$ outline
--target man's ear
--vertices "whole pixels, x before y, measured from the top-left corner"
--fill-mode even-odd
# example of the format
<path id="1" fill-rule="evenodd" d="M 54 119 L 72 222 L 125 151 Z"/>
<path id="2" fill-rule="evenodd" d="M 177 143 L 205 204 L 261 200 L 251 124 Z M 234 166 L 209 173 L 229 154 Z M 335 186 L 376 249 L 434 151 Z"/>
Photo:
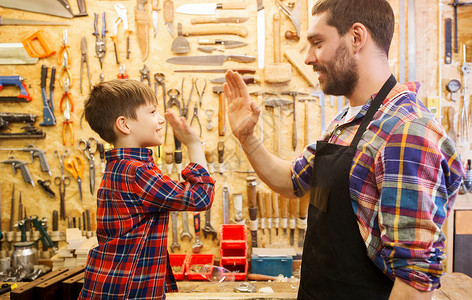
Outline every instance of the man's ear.
<path id="1" fill-rule="evenodd" d="M 129 126 L 128 125 L 127 120 L 124 116 L 120 116 L 116 119 L 115 124 L 115 125 L 119 132 L 126 135 L 130 134 L 131 131 Z"/>
<path id="2" fill-rule="evenodd" d="M 351 42 L 350 40 L 353 50 L 354 54 L 357 54 L 365 45 L 367 41 L 368 37 L 368 31 L 366 27 L 361 23 L 355 22 L 351 27 L 350 31 Z"/>

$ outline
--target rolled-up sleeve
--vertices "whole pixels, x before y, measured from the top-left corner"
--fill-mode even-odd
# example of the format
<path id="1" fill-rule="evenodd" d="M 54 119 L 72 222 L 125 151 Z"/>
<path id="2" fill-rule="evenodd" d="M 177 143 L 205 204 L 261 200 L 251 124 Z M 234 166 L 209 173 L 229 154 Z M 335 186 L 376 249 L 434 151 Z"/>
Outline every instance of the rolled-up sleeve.
<path id="1" fill-rule="evenodd" d="M 382 178 L 378 179 L 380 193 L 379 210 L 379 227 L 381 231 L 382 246 L 380 255 L 385 261 L 385 267 L 391 269 L 394 276 L 399 278 L 419 290 L 430 291 L 439 286 L 440 278 L 443 273 L 444 247 L 445 236 L 442 232 L 442 228 L 456 197 L 462 175 L 462 165 L 453 143 L 445 134 L 443 129 L 437 123 L 430 120 L 420 118 L 406 123 L 401 126 L 393 133 L 380 153 L 376 166 L 376 173 Z"/>
<path id="2" fill-rule="evenodd" d="M 166 210 L 177 211 L 181 210 L 198 211 L 206 210 L 210 208 L 214 197 L 214 187 L 215 181 L 201 165 L 194 163 L 190 163 L 182 172 L 182 177 L 185 181 L 181 182 L 175 181 L 169 177 L 161 173 L 158 169 L 149 167 L 142 167 L 137 169 L 135 179 L 134 190 L 144 206 L 148 207 L 150 211 L 157 211 Z"/>
<path id="3" fill-rule="evenodd" d="M 296 158 L 292 164 L 292 181 L 294 192 L 297 197 L 302 197 L 305 193 L 309 191 L 311 186 L 312 180 L 312 169 L 314 158 L 316 144 L 312 144 L 305 147 L 304 151 Z"/>

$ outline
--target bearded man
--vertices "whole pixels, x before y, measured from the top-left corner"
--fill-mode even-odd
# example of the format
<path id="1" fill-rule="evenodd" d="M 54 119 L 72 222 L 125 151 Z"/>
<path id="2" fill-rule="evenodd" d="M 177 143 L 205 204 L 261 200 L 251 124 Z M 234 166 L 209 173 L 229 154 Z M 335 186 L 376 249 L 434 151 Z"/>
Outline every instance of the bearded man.
<path id="1" fill-rule="evenodd" d="M 445 236 L 442 229 L 456 197 L 462 179 L 462 165 L 454 143 L 434 116 L 416 96 L 419 86 L 416 82 L 397 83 L 389 68 L 388 53 L 394 30 L 394 13 L 387 0 L 320 0 L 313 6 L 311 23 L 306 37 L 310 47 L 304 61 L 318 73 L 321 90 L 326 94 L 345 96 L 350 103 L 337 115 L 319 141 L 306 146 L 302 154 L 292 162 L 282 160 L 269 152 L 253 133 L 261 110 L 250 98 L 247 88 L 239 74 L 229 71 L 226 75 L 225 93 L 228 101 L 228 115 L 233 134 L 237 137 L 257 175 L 273 190 L 287 197 L 299 197 L 311 190 L 307 229 L 303 251 L 298 299 L 431 299 L 433 290 L 439 286 L 443 270 Z"/>

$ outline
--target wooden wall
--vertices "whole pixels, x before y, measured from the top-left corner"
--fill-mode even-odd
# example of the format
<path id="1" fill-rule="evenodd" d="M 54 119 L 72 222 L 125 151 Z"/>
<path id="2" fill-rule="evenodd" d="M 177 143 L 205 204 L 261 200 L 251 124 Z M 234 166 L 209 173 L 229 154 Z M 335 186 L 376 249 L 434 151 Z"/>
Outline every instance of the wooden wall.
<path id="1" fill-rule="evenodd" d="M 39 28 L 43 30 L 50 46 L 57 51 L 61 44 L 63 28 L 68 28 L 68 40 L 72 57 L 70 64 L 73 77 L 73 84 L 71 91 L 75 106 L 72 116 L 75 134 L 75 146 L 62 146 L 62 123 L 64 119 L 58 107 L 63 90 L 57 83 L 54 98 L 57 126 L 40 128 L 48 134 L 45 140 L 0 140 L 0 148 L 22 147 L 32 143 L 38 148 L 46 150 L 48 160 L 52 170 L 52 177 L 42 172 L 37 161 L 28 165 L 34 179 L 53 180 L 60 172 L 58 159 L 53 154 L 54 149 L 63 152 L 66 148 L 73 154 L 84 156 L 77 148 L 78 138 L 99 137 L 88 126 L 85 121 L 79 125 L 85 99 L 87 95 L 87 80 L 84 72 L 84 94 L 79 91 L 80 63 L 80 41 L 82 36 L 87 37 L 89 62 L 92 84 L 99 82 L 100 67 L 95 52 L 95 38 L 93 34 L 93 13 L 106 12 L 107 27 L 106 52 L 103 68 L 106 80 L 114 79 L 120 70 L 115 61 L 110 35 L 116 14 L 112 4 L 121 2 L 128 10 L 128 22 L 133 33 L 130 38 L 131 55 L 129 60 L 125 59 L 125 40 L 122 24 L 118 28 L 118 52 L 122 63 L 126 64 L 126 70 L 131 79 L 139 79 L 143 62 L 137 45 L 134 12 L 136 1 L 126 0 L 119 1 L 87 0 L 88 17 L 69 20 L 22 11 L 0 8 L 1 17 L 47 20 L 69 22 L 70 26 L 0 26 L 0 42 L 18 42 Z M 453 12 L 447 1 L 423 1 L 416 1 L 416 80 L 422 84 L 419 95 L 422 101 L 427 102 L 428 97 L 439 97 L 442 107 L 454 107 L 456 117 L 455 122 L 456 132 L 461 102 L 451 102 L 444 85 L 454 78 L 461 80 L 462 51 L 454 55 L 452 65 L 444 65 L 444 45 L 439 43 L 439 29 L 443 29 L 443 19 L 447 17 L 453 18 Z M 251 169 L 236 140 L 230 132 L 228 123 L 225 137 L 219 137 L 217 131 L 217 112 L 213 117 L 214 130 L 206 131 L 204 108 L 217 108 L 218 96 L 211 91 L 213 85 L 209 83 L 204 95 L 203 106 L 198 113 L 203 127 L 203 138 L 207 149 L 215 152 L 218 141 L 225 140 L 225 161 L 228 165 L 228 173 L 214 175 L 217 183 L 211 223 L 217 231 L 222 221 L 222 187 L 228 185 L 231 194 L 243 193 L 244 220 L 248 220 L 246 189 L 246 174 L 234 172 Z M 51 218 L 53 210 L 59 210 L 59 195 L 57 186 L 51 185 L 57 195 L 57 200 L 49 199 L 37 186 L 33 187 L 23 182 L 20 174 L 13 175 L 10 166 L 0 164 L 4 178 L 1 182 L 2 225 L 5 230 L 9 222 L 9 216 L 12 185 L 16 185 L 16 201 L 18 201 L 18 191 L 22 191 L 22 199 L 28 214 Z M 190 78 L 214 79 L 219 74 L 188 74 L 174 73 L 173 70 L 187 68 L 166 63 L 166 59 L 174 55 L 171 51 L 172 39 L 163 23 L 162 4 L 160 0 L 159 29 L 156 39 L 150 33 L 150 54 L 145 63 L 151 72 L 151 78 L 156 73 L 164 73 L 166 77 L 166 87 L 180 89 L 182 79 L 186 77 L 185 96 L 190 90 Z M 38 115 L 37 127 L 42 120 L 42 104 L 40 84 L 40 69 L 43 64 L 49 67 L 56 66 L 60 75 L 60 66 L 56 64 L 57 56 L 53 55 L 33 65 L 2 65 L 0 75 L 19 75 L 23 77 L 33 98 L 32 103 L 16 103 L 2 104 L 2 112 L 26 112 Z M 281 157 L 292 161 L 304 148 L 305 104 L 297 103 L 298 146 L 295 152 L 291 150 L 292 121 L 291 108 L 282 112 L 281 132 L 282 150 Z M 79 217 L 86 208 L 94 212 L 96 207 L 96 194 L 91 195 L 89 191 L 89 174 L 86 166 L 82 185 L 84 198 L 82 204 L 78 198 L 77 182 L 73 181 L 66 191 L 66 215 Z M 234 39 L 248 42 L 247 47 L 226 51 L 227 53 L 257 55 L 256 16 L 256 1 L 247 1 L 246 11 L 239 11 L 236 15 L 251 17 L 248 21 L 241 24 L 250 30 L 246 38 L 234 36 L 219 36 L 219 38 Z M 291 90 L 309 93 L 313 90 L 293 67 L 293 79 L 287 84 L 265 84 L 263 71 L 256 74 L 260 84 L 250 86 L 251 91 L 268 90 L 280 92 Z M 301 49 L 306 43 L 305 38 L 311 6 L 316 0 L 300 0 L 302 4 L 301 41 L 281 40 L 282 52 L 289 49 Z M 278 9 L 274 1 L 265 0 L 264 4 L 266 16 L 266 65 L 273 61 L 272 30 L 272 16 Z M 309 111 L 308 125 L 309 129 L 308 139 L 311 144 L 320 136 L 320 108 L 317 102 L 306 104 Z M 459 12 L 459 41 L 471 46 L 470 19 L 472 8 L 460 7 Z M 398 0 L 391 1 L 397 18 L 396 27 L 390 55 L 391 69 L 397 77 L 399 71 Z M 275 136 L 272 123 L 274 117 L 271 111 L 264 110 L 264 144 L 272 150 Z M 267 237 L 259 233 L 260 243 L 267 247 L 289 247 L 288 238 L 284 238 L 280 230 L 277 239 L 273 229 L 271 246 Z M 218 243 L 208 238 L 203 240 L 204 246 L 201 252 L 219 255 Z M 180 21 L 184 27 L 191 26 L 189 16 L 174 13 L 174 31 Z M 331 104 L 328 97 L 326 105 L 326 124 L 333 118 L 339 108 Z M 470 156 L 469 140 L 458 144 L 463 160 Z M 199 37 L 187 37 L 192 49 L 189 55 L 203 55 L 196 48 Z M 287 30 L 295 31 L 287 16 L 282 15 L 282 35 Z M 252 67 L 257 69 L 257 62 L 249 64 L 226 62 L 223 67 Z M 182 246 L 180 253 L 191 253 L 192 242 L 178 240 Z M 95 179 L 97 188 L 101 177 L 98 153 L 95 157 L 97 170 Z M 170 133 L 163 152 L 173 150 L 173 140 Z M 30 161 L 28 153 L 14 152 L 16 158 Z M 189 117 L 193 112 L 193 103 L 199 99 L 194 92 L 189 109 Z M 174 8 L 190 1 L 174 0 Z M 0 160 L 7 159 L 10 153 L 1 151 Z M 222 11 L 218 16 L 232 16 L 232 11 Z M 72 0 L 71 5 L 74 12 L 78 12 L 76 2 Z M 162 96 L 158 88 L 159 105 L 162 110 Z M 257 188 L 268 191 L 264 184 L 259 184 Z M 184 150 L 184 163 L 189 161 Z M 61 229 L 66 228 L 66 222 L 61 222 Z M 443 17 L 439 20 L 439 7 Z M 146 4 L 150 15 L 150 3 Z M 181 221 L 179 217 L 179 232 L 181 227 Z M 175 171 L 171 176 L 177 178 Z M 472 82 L 469 75 L 469 87 Z"/>

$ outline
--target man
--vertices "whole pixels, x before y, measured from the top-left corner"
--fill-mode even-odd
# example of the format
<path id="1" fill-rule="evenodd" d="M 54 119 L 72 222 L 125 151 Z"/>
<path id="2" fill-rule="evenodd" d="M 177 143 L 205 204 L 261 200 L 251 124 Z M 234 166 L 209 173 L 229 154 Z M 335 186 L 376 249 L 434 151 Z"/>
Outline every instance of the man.
<path id="1" fill-rule="evenodd" d="M 320 141 L 307 147 L 293 163 L 281 159 L 271 154 L 254 134 L 254 128 L 261 110 L 249 97 L 247 88 L 239 75 L 229 70 L 226 75 L 225 93 L 228 100 L 228 112 L 230 125 L 258 176 L 273 190 L 288 197 L 298 197 L 311 190 L 308 223 L 303 254 L 299 299 L 431 299 L 433 290 L 438 287 L 443 270 L 442 262 L 445 237 L 441 229 L 455 200 L 462 176 L 462 166 L 453 142 L 428 110 L 416 97 L 419 83 L 397 83 L 389 68 L 388 53 L 394 29 L 394 14 L 387 0 L 319 0 L 313 7 L 311 24 L 306 36 L 310 46 L 305 61 L 318 73 L 321 89 L 326 94 L 347 96 L 350 104 L 338 114 Z"/>

